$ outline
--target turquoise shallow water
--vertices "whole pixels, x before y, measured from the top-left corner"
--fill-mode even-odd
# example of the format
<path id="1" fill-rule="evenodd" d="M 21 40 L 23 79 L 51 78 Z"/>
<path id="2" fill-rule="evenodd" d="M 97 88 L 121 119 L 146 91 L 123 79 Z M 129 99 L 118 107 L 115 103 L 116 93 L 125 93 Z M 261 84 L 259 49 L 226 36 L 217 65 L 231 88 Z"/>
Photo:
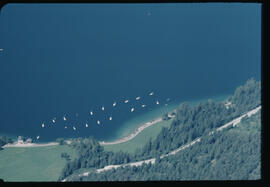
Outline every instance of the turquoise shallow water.
<path id="1" fill-rule="evenodd" d="M 225 4 L 221 3 L 199 4 L 181 4 L 108 4 L 66 5 L 54 4 L 9 4 L 1 9 L 0 20 L 0 44 L 3 49 L 0 53 L 0 134 L 6 134 L 16 136 L 20 135 L 34 138 L 39 135 L 39 142 L 53 141 L 59 137 L 71 138 L 93 136 L 100 140 L 111 140 L 129 133 L 141 123 L 158 115 L 163 112 L 155 103 L 157 99 L 163 107 L 166 101 L 170 97 L 172 106 L 181 102 L 213 97 L 225 94 L 232 94 L 235 88 L 245 83 L 251 76 L 260 81 L 261 73 L 261 4 Z M 111 107 L 114 101 L 120 102 L 116 108 Z M 88 113 L 92 110 L 96 113 L 93 117 Z M 123 103 L 127 98 L 131 101 L 127 104 Z M 152 97 L 148 95 L 151 91 L 155 93 Z M 141 104 L 146 104 L 147 108 L 141 108 Z M 136 108 L 134 112 L 129 112 L 132 107 Z M 97 120 L 101 120 L 101 125 L 97 125 Z M 64 122 L 63 115 L 69 120 Z M 139 95 L 142 100 L 135 100 Z M 106 111 L 100 110 L 103 105 Z M 51 122 L 56 117 L 56 123 Z M 45 128 L 40 127 L 45 122 Z M 108 120 L 111 115 L 113 120 Z M 89 125 L 86 129 L 85 123 Z"/>
<path id="2" fill-rule="evenodd" d="M 197 103 L 208 101 L 206 100 L 210 99 L 216 102 L 221 102 L 226 100 L 230 95 L 228 94 L 223 94 L 225 95 L 220 95 L 209 98 L 209 97 L 202 98 L 190 100 L 174 102 L 170 104 L 167 106 L 161 106 L 154 110 L 141 115 L 127 121 L 128 122 L 123 123 L 122 128 L 119 128 L 119 130 L 115 137 L 110 137 L 110 139 L 106 139 L 111 141 L 122 138 L 127 136 L 133 132 L 140 126 L 145 123 L 153 120 L 162 116 L 162 114 L 167 113 L 165 112 L 170 112 L 176 109 L 182 102 L 186 102 L 190 105 L 193 106 L 199 104 Z"/>
<path id="3" fill-rule="evenodd" d="M 111 136 L 104 138 L 98 140 L 103 141 L 105 140 L 108 141 L 113 141 L 127 136 L 132 133 L 139 127 L 145 123 L 153 120 L 162 116 L 164 113 L 173 111 L 174 110 L 183 102 L 187 102 L 190 106 L 196 105 L 201 102 L 204 102 L 210 99 L 217 102 L 224 101 L 231 95 L 227 94 L 226 95 L 222 95 L 211 97 L 212 98 L 208 97 L 198 99 L 181 101 L 175 102 L 167 102 L 170 103 L 166 106 L 160 106 L 153 110 L 137 116 L 130 119 L 125 122 L 122 123 L 120 127 L 117 131 L 114 136 Z M 15 139 L 17 138 L 17 135 L 11 134 L 3 134 L 2 132 L 1 136 L 6 136 Z M 93 135 L 89 133 L 89 135 L 93 136 Z"/>

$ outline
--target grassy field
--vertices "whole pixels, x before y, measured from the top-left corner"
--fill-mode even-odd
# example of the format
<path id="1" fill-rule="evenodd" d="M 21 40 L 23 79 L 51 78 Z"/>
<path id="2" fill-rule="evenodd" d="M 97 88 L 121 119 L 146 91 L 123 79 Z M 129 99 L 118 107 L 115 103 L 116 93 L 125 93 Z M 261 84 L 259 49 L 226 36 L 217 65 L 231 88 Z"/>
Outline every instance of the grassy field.
<path id="1" fill-rule="evenodd" d="M 133 139 L 123 143 L 112 145 L 105 145 L 103 146 L 106 151 L 113 151 L 115 152 L 120 151 L 132 153 L 135 152 L 136 149 L 139 148 L 143 147 L 145 144 L 150 138 L 155 139 L 163 127 L 169 127 L 172 121 L 172 119 L 167 121 L 162 121 L 145 129 L 134 138 Z"/>
<path id="2" fill-rule="evenodd" d="M 73 160 L 76 156 L 76 151 L 66 145 L 54 145 L 56 146 L 38 147 L 5 148 L 2 150 L 0 150 L 0 178 L 6 181 L 44 181 L 57 181 L 58 178 L 62 170 L 66 163 L 65 159 L 61 157 L 61 153 L 65 152 L 69 154 Z M 134 152 L 138 148 L 142 147 L 150 138 L 154 139 L 156 137 L 163 127 L 169 127 L 172 120 L 167 121 L 163 121 L 156 124 L 145 129 L 140 133 L 133 139 L 129 141 L 120 144 L 104 146 L 105 150 L 117 151 Z"/>
<path id="3" fill-rule="evenodd" d="M 6 181 L 56 181 L 58 178 L 66 162 L 65 158 L 61 158 L 61 153 L 65 152 L 69 154 L 72 159 L 76 157 L 76 151 L 66 145 L 56 145 L 54 146 L 41 147 L 15 148 L 6 148 L 0 151 L 0 178 Z"/>

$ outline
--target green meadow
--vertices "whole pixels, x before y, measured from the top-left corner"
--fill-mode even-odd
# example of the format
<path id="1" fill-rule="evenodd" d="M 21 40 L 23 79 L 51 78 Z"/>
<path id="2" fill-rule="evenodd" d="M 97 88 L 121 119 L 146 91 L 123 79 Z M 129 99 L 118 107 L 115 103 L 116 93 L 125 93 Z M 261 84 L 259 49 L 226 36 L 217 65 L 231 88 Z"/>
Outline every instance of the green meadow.
<path id="1" fill-rule="evenodd" d="M 76 156 L 76 151 L 66 145 L 54 145 L 56 146 L 38 147 L 5 148 L 0 151 L 0 178 L 6 181 L 57 181 L 58 177 L 59 177 L 64 166 L 67 161 L 63 158 L 61 158 L 61 153 L 65 152 L 69 154 L 71 159 L 74 159 Z"/>
<path id="2" fill-rule="evenodd" d="M 22 182 L 41 181 L 57 181 L 60 174 L 67 161 L 63 158 L 61 158 L 61 153 L 68 153 L 71 159 L 76 158 L 76 151 L 70 147 L 66 145 L 54 145 L 56 146 L 36 147 L 27 147 L 5 148 L 0 151 L 0 178 L 6 181 Z M 108 145 L 104 146 L 104 150 L 117 152 L 118 151 L 131 152 L 135 152 L 137 148 L 142 148 L 150 138 L 154 139 L 156 137 L 163 127 L 169 127 L 171 123 L 172 119 L 167 121 L 162 121 L 145 129 L 134 138 L 132 140 L 122 143 L 114 145 Z"/>
<path id="3" fill-rule="evenodd" d="M 153 141 L 154 140 L 162 129 L 164 127 L 169 127 L 172 121 L 172 119 L 171 119 L 167 121 L 162 121 L 155 124 L 145 129 L 132 139 L 126 142 L 120 143 L 121 144 L 107 145 L 103 145 L 104 149 L 107 151 L 115 151 L 113 152 L 121 151 L 125 152 L 134 153 L 135 152 L 137 148 L 142 148 L 148 140 L 149 141 L 151 137 Z"/>

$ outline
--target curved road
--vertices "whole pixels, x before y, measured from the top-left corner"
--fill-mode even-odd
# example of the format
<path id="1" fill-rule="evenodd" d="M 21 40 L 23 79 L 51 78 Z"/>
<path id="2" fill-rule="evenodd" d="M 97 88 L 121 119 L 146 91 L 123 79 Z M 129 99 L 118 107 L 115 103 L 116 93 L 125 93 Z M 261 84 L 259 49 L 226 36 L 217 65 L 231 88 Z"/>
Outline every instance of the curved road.
<path id="1" fill-rule="evenodd" d="M 148 164 L 149 163 L 154 164 L 156 159 L 154 158 L 150 158 L 152 159 L 143 160 L 141 161 L 124 164 L 116 165 L 110 165 L 103 167 L 105 168 L 97 169 L 96 172 L 98 173 L 115 168 L 123 167 L 128 166 L 140 166 L 144 163 Z M 216 129 L 218 131 L 220 131 L 232 125 L 234 127 L 240 123 L 242 118 L 246 117 L 250 117 L 252 115 L 256 113 L 261 109 L 261 105 L 254 109 L 247 112 L 239 117 L 235 119 Z M 198 138 L 197 138 L 191 142 L 176 149 L 167 154 L 160 156 L 160 159 L 164 158 L 168 156 L 173 155 L 180 151 L 185 149 L 193 145 L 201 140 L 201 137 L 200 137 Z M 89 176 L 87 175 L 91 172 L 86 172 L 82 174 L 77 175 L 80 177 L 83 176 Z M 209 135 L 210 135 L 214 134 L 214 130 L 209 133 Z M 68 179 L 65 179 L 61 181 L 64 182 Z"/>

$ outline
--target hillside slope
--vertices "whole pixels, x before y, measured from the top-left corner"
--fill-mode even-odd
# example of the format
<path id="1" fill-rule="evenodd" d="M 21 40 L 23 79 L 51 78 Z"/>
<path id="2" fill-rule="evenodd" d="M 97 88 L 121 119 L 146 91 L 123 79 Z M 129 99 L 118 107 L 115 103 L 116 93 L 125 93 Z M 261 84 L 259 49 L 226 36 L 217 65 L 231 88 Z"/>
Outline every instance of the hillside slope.
<path id="1" fill-rule="evenodd" d="M 106 180 L 110 181 L 143 180 L 243 180 L 241 179 L 250 180 L 260 179 L 261 157 L 260 151 L 261 119 L 261 113 L 259 112 L 247 119 L 242 120 L 238 126 L 224 130 L 215 134 L 215 136 L 207 136 L 202 138 L 200 142 L 172 156 L 157 160 L 156 164 L 144 164 L 140 167 L 127 167 L 109 170 L 102 173 L 90 173 L 88 177 L 81 177 L 80 180 L 87 181 L 101 181 Z"/>
<path id="2" fill-rule="evenodd" d="M 157 158 L 155 164 L 143 164 L 138 167 L 129 167 L 113 169 L 100 173 L 90 172 L 88 176 L 79 175 L 79 178 L 74 178 L 74 180 L 100 181 L 107 180 L 196 180 L 201 179 L 205 180 L 234 179 L 256 179 L 260 177 L 259 173 L 260 169 L 260 118 L 261 120 L 260 111 L 255 117 L 243 119 L 240 126 L 235 128 L 223 131 L 215 131 L 214 136 L 208 136 L 212 131 L 237 118 L 247 112 L 261 105 L 261 83 L 250 78 L 246 84 L 237 88 L 234 94 L 227 101 L 219 102 L 214 102 L 210 100 L 199 104 L 195 106 L 191 106 L 186 103 L 182 103 L 178 108 L 176 112 L 176 116 L 169 128 L 163 128 L 155 140 L 146 142 L 145 146 L 133 154 L 128 154 L 119 152 L 115 153 L 105 151 L 94 140 L 90 140 L 95 144 L 89 147 L 89 140 L 82 140 L 74 144 L 80 153 L 78 159 L 68 163 L 59 179 L 62 180 L 71 175 L 81 170 L 89 169 L 93 171 L 99 169 L 112 165 L 121 165 L 140 161 L 153 158 Z M 200 142 L 174 155 L 161 159 L 159 157 L 191 142 L 200 137 L 202 138 Z M 239 128 L 248 126 L 250 120 L 259 126 L 251 131 L 244 129 L 236 131 Z M 229 107 L 226 103 L 230 103 Z"/>

